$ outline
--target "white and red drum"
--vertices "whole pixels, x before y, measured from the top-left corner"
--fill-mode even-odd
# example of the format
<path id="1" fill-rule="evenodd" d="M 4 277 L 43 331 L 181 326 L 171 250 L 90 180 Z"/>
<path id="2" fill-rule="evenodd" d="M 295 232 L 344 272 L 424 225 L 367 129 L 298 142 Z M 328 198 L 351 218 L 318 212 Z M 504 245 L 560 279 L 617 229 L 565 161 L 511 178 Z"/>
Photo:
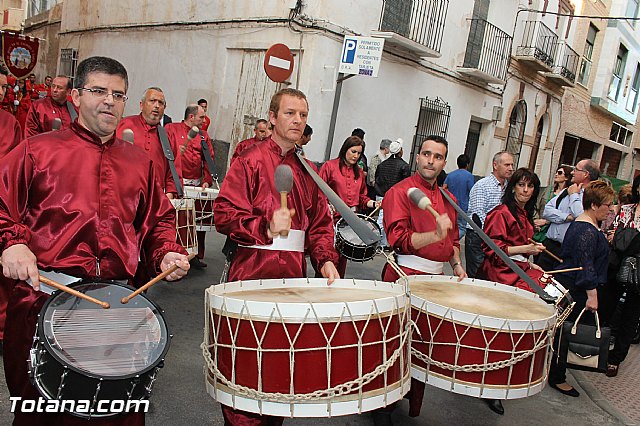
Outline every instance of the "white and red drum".
<path id="1" fill-rule="evenodd" d="M 215 231 L 213 209 L 213 203 L 219 192 L 219 189 L 208 188 L 188 186 L 184 186 L 184 194 L 185 198 L 189 198 L 195 200 L 196 224 L 196 231 Z"/>
<path id="2" fill-rule="evenodd" d="M 198 249 L 196 234 L 196 226 L 195 221 L 196 215 L 194 207 L 195 203 L 193 199 L 184 198 L 182 199 L 171 199 L 172 204 L 176 210 L 176 242 L 186 249 L 189 254 L 197 253 Z"/>
<path id="3" fill-rule="evenodd" d="M 457 277 L 434 275 L 403 277 L 399 282 L 407 280 L 411 291 L 412 319 L 417 325 L 412 337 L 412 378 L 452 392 L 471 396 L 494 399 L 512 399 L 530 396 L 541 391 L 546 383 L 550 366 L 551 346 L 556 320 L 556 308 L 544 302 L 536 294 L 513 287 L 483 280 L 464 279 L 459 283 Z"/>
<path id="4" fill-rule="evenodd" d="M 410 388 L 409 358 L 410 304 L 403 287 L 394 283 L 358 280 L 337 280 L 329 287 L 325 279 L 304 279 L 278 279 L 232 282 L 213 286 L 206 290 L 205 301 L 206 320 L 203 354 L 207 362 L 206 383 L 209 394 L 220 403 L 248 412 L 287 417 L 330 417 L 370 411 L 398 401 Z"/>

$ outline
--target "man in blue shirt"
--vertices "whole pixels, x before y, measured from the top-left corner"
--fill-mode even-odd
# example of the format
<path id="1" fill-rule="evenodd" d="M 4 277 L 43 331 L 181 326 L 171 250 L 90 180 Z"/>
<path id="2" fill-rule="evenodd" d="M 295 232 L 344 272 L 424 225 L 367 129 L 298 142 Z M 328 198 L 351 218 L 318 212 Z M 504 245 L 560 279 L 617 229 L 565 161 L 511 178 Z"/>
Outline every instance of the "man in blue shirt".
<path id="1" fill-rule="evenodd" d="M 457 157 L 457 163 L 458 169 L 452 173 L 448 174 L 444 182 L 445 186 L 455 197 L 461 209 L 466 212 L 468 210 L 469 198 L 469 194 L 474 184 L 474 177 L 467 169 L 470 159 L 466 154 L 462 154 Z M 462 217 L 458 217 L 457 220 L 459 228 L 459 233 L 460 239 L 465 235 L 466 229 L 466 223 Z"/>

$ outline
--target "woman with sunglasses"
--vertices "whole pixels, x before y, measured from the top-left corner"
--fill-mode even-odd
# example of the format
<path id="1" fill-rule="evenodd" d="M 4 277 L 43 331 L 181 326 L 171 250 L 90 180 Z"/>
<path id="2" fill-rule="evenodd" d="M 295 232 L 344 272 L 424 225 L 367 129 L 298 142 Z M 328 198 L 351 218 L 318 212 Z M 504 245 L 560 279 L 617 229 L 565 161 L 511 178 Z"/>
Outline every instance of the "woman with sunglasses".
<path id="1" fill-rule="evenodd" d="M 562 165 L 557 170 L 554 177 L 553 186 L 550 190 L 548 195 L 545 200 L 545 204 L 551 199 L 561 193 L 564 189 L 568 187 L 571 181 L 571 177 L 573 170 L 572 166 Z M 546 235 L 550 222 L 542 217 L 534 220 L 534 225 L 536 232 L 533 237 L 533 240 L 537 242 L 542 242 L 546 239 Z"/>

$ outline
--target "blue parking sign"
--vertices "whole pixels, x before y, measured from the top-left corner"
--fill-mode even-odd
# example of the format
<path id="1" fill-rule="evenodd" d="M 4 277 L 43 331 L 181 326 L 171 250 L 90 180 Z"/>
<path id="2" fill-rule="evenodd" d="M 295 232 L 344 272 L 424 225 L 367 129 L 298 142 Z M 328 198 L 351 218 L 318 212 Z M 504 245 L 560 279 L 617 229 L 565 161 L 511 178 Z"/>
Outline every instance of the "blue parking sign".
<path id="1" fill-rule="evenodd" d="M 349 38 L 345 38 L 344 46 L 341 63 L 346 63 L 353 64 L 354 62 L 357 45 L 357 40 Z"/>

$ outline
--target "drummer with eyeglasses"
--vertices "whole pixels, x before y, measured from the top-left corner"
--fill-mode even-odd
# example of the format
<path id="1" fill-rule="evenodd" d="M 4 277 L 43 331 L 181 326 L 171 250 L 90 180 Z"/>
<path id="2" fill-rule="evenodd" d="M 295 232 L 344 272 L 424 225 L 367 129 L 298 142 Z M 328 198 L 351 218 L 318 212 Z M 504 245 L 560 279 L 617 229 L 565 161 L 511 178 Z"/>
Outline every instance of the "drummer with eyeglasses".
<path id="1" fill-rule="evenodd" d="M 366 180 L 365 175 L 358 165 L 360 159 L 364 148 L 364 142 L 359 136 L 350 136 L 344 142 L 340 150 L 337 158 L 325 162 L 321 167 L 319 175 L 354 212 L 359 213 L 363 212 L 368 208 L 380 207 L 381 202 L 370 199 L 367 194 Z M 337 269 L 341 277 L 345 276 L 347 264 L 347 258 L 341 255 L 338 262 Z M 332 205 L 328 205 L 335 224 L 341 216 Z"/>
<path id="2" fill-rule="evenodd" d="M 272 136 L 244 151 L 232 163 L 214 205 L 215 226 L 218 232 L 229 236 L 238 246 L 229 270 L 229 281 L 277 278 L 299 278 L 307 276 L 305 254 L 309 254 L 313 263 L 330 284 L 340 277 L 335 265 L 339 257 L 334 248 L 334 232 L 326 198 L 303 167 L 295 153 L 296 142 L 300 139 L 306 124 L 308 113 L 308 102 L 303 92 L 293 89 L 282 89 L 271 98 L 269 118 L 274 130 Z M 249 413 L 223 405 L 222 410 L 227 425 L 251 426 L 279 425 L 283 422 L 282 418 Z M 287 209 L 283 208 L 274 182 L 275 168 L 281 164 L 289 166 L 293 173 L 293 187 L 287 197 Z M 286 239 L 281 237 L 288 232 Z"/>
<path id="3" fill-rule="evenodd" d="M 416 157 L 417 169 L 415 174 L 399 182 L 387 191 L 382 202 L 382 208 L 385 212 L 383 223 L 389 244 L 397 255 L 397 263 L 404 273 L 408 275 L 443 274 L 445 261 L 449 263 L 453 270 L 453 274 L 461 280 L 467 277 L 460 258 L 459 234 L 454 207 L 448 203 L 440 191 L 437 181 L 438 174 L 445 168 L 448 151 L 448 142 L 442 136 L 432 135 L 424 140 Z M 414 417 L 419 416 L 425 387 L 424 383 L 412 379 L 410 392 L 407 396 L 410 402 L 409 416 Z M 433 208 L 439 215 L 437 218 L 429 212 L 422 210 L 409 199 L 407 192 L 411 187 L 416 187 L 425 193 L 430 200 Z M 395 281 L 400 277 L 387 263 L 383 270 L 382 277 L 383 281 Z M 379 424 L 388 424 L 390 411 L 377 411 L 374 415 L 374 420 Z M 456 198 L 447 191 L 451 199 Z"/>
<path id="4" fill-rule="evenodd" d="M 117 61 L 104 57 L 91 57 L 79 63 L 72 98 L 79 111 L 79 116 L 69 129 L 38 135 L 24 141 L 0 162 L 0 245 L 3 275 L 20 281 L 14 289 L 9 302 L 5 335 L 4 368 L 10 396 L 37 401 L 40 395 L 29 379 L 27 361 L 35 332 L 37 315 L 53 290 L 38 281 L 41 271 L 55 271 L 69 278 L 97 281 L 114 280 L 130 280 L 134 276 L 140 258 L 157 274 L 177 264 L 177 270 L 166 277 L 167 282 L 186 276 L 189 266 L 185 250 L 175 243 L 175 211 L 157 181 L 153 164 L 146 153 L 133 145 L 115 137 L 116 127 L 124 111 L 128 81 L 126 69 Z M 13 425 L 84 425 L 88 421 L 65 413 L 22 413 L 18 404 Z M 119 416 L 90 420 L 90 424 L 111 425 L 144 425 L 144 413 L 132 413 Z"/>

